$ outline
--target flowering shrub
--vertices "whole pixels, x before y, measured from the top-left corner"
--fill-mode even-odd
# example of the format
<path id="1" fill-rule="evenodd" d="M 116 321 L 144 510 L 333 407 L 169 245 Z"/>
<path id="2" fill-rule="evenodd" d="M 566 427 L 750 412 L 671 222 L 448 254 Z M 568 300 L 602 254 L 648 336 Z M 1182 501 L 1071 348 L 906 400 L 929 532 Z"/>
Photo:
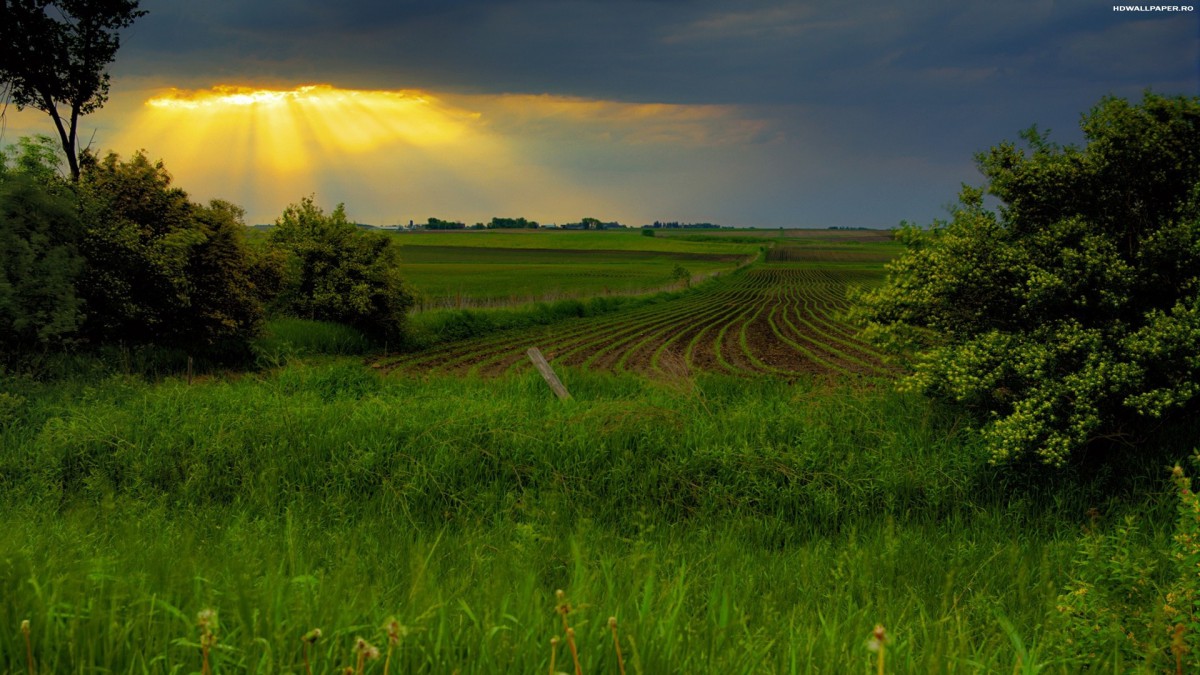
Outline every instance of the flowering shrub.
<path id="1" fill-rule="evenodd" d="M 897 356 L 911 371 L 901 386 L 966 406 L 978 414 L 979 427 L 994 462 L 1010 461 L 1032 455 L 1051 465 L 1062 465 L 1074 451 L 1097 439 L 1133 439 L 1171 413 L 1196 408 L 1200 395 L 1200 98 L 1146 96 L 1137 106 L 1116 97 L 1104 100 L 1083 119 L 1086 147 L 1055 145 L 1034 128 L 1024 133 L 1026 150 L 1004 142 L 976 158 L 988 182 L 985 188 L 964 187 L 950 221 L 923 229 L 907 226 L 898 233 L 907 250 L 889 265 L 885 284 L 860 294 L 856 314 L 870 340 Z M 1000 200 L 998 213 L 984 207 L 988 195 Z"/>

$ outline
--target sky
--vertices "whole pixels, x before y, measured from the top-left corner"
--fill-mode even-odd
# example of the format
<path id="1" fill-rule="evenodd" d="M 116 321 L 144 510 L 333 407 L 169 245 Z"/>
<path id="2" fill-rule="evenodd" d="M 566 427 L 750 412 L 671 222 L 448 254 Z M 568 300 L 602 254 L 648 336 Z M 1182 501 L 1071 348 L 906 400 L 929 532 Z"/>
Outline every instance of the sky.
<path id="1" fill-rule="evenodd" d="M 225 198 L 246 208 L 248 223 L 271 223 L 289 203 L 311 194 L 327 209 L 344 202 L 350 218 L 377 226 L 438 218 L 474 223 L 502 215 L 559 223 L 593 217 L 636 225 L 662 220 L 764 227 L 884 227 L 943 218 L 963 183 L 982 184 L 973 156 L 1035 124 L 1061 143 L 1080 143 L 1079 118 L 1107 95 L 1138 99 L 1147 88 L 1162 94 L 1200 95 L 1200 11 L 1120 11 L 1114 0 L 780 2 L 753 0 L 254 0 L 142 0 L 148 14 L 123 33 L 106 108 L 82 120 L 80 143 L 127 156 L 141 149 L 164 165 L 195 201 Z M 43 114 L 8 109 L 2 141 L 53 130 Z"/>

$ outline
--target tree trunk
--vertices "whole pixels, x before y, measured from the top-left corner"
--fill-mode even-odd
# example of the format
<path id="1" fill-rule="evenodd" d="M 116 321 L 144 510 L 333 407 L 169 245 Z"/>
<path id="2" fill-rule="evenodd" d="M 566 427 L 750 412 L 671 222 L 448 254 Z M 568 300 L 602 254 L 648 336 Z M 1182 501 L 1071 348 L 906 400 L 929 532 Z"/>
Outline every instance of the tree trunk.
<path id="1" fill-rule="evenodd" d="M 62 119 L 53 103 L 49 98 L 45 96 L 45 106 L 56 127 L 64 151 L 66 155 L 73 182 L 78 182 L 80 175 L 80 171 L 76 149 L 76 121 L 73 117 L 71 126 L 69 130 L 65 127 Z"/>

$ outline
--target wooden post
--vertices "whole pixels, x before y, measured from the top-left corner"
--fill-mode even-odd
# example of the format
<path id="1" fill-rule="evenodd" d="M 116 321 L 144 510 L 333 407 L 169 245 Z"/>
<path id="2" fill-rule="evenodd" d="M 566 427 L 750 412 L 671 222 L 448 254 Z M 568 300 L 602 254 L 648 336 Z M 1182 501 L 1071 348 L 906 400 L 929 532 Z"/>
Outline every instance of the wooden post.
<path id="1" fill-rule="evenodd" d="M 193 357 L 188 355 L 187 360 L 187 384 L 190 386 L 193 380 Z"/>
<path id="2" fill-rule="evenodd" d="M 525 352 L 544 379 L 560 400 L 565 400 L 571 398 L 571 396 L 537 347 L 531 347 Z"/>

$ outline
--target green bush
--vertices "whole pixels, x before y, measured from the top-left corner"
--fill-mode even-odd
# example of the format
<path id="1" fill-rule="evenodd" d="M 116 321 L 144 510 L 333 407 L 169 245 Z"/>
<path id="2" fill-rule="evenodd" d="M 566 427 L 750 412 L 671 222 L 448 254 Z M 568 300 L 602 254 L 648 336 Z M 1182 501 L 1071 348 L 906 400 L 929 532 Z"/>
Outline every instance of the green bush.
<path id="1" fill-rule="evenodd" d="M 161 163 L 152 163 L 140 152 L 127 162 L 112 153 L 101 159 L 85 156 L 79 188 L 81 209 L 86 229 L 83 251 L 87 262 L 79 287 L 86 300 L 88 318 L 83 331 L 94 343 L 150 344 L 216 354 L 247 355 L 249 342 L 258 331 L 264 314 L 255 281 L 254 261 L 245 243 L 241 208 L 219 200 L 203 206 L 190 202 L 185 191 L 171 186 L 171 177 Z"/>
<path id="2" fill-rule="evenodd" d="M 1069 582 L 1058 597 L 1052 626 L 1062 637 L 1054 642 L 1059 653 L 1068 660 L 1094 665 L 1103 660 L 1130 664 L 1142 662 L 1147 672 L 1200 672 L 1200 501 L 1183 469 L 1176 463 L 1171 475 L 1177 498 L 1175 505 L 1175 528 L 1168 545 L 1143 533 L 1136 518 L 1128 515 L 1110 534 L 1097 530 L 1095 519 L 1081 540 Z"/>
<path id="3" fill-rule="evenodd" d="M 861 295 L 858 315 L 870 340 L 896 354 L 912 370 L 904 386 L 972 409 L 994 461 L 1034 457 L 1061 466 L 1072 454 L 1098 440 L 1133 447 L 1148 430 L 1196 409 L 1200 391 L 1200 99 L 1147 95 L 1139 105 L 1115 98 L 1104 99 L 1081 123 L 1088 143 L 1083 147 L 1053 145 L 1035 128 L 1024 134 L 1027 151 L 1005 142 L 976 158 L 987 181 L 986 190 L 964 187 L 951 221 L 900 231 L 907 250 L 891 264 L 885 284 Z M 984 208 L 988 193 L 1003 204 L 998 214 Z"/>
<path id="4" fill-rule="evenodd" d="M 84 264 L 77 248 L 81 233 L 77 214 L 70 198 L 56 193 L 36 176 L 25 172 L 0 173 L 0 353 L 9 355 L 44 347 L 59 346 L 71 340 L 83 318 L 82 301 L 76 291 L 76 280 Z"/>
<path id="5" fill-rule="evenodd" d="M 398 249 L 391 238 L 383 234 L 363 232 L 347 219 L 342 204 L 328 215 L 316 205 L 312 197 L 306 197 L 296 204 L 289 205 L 275 225 L 270 238 L 273 245 L 288 254 L 279 299 L 279 307 L 285 313 L 302 318 L 346 323 L 380 339 L 397 341 L 403 334 L 405 313 L 414 303 L 400 276 Z"/>

